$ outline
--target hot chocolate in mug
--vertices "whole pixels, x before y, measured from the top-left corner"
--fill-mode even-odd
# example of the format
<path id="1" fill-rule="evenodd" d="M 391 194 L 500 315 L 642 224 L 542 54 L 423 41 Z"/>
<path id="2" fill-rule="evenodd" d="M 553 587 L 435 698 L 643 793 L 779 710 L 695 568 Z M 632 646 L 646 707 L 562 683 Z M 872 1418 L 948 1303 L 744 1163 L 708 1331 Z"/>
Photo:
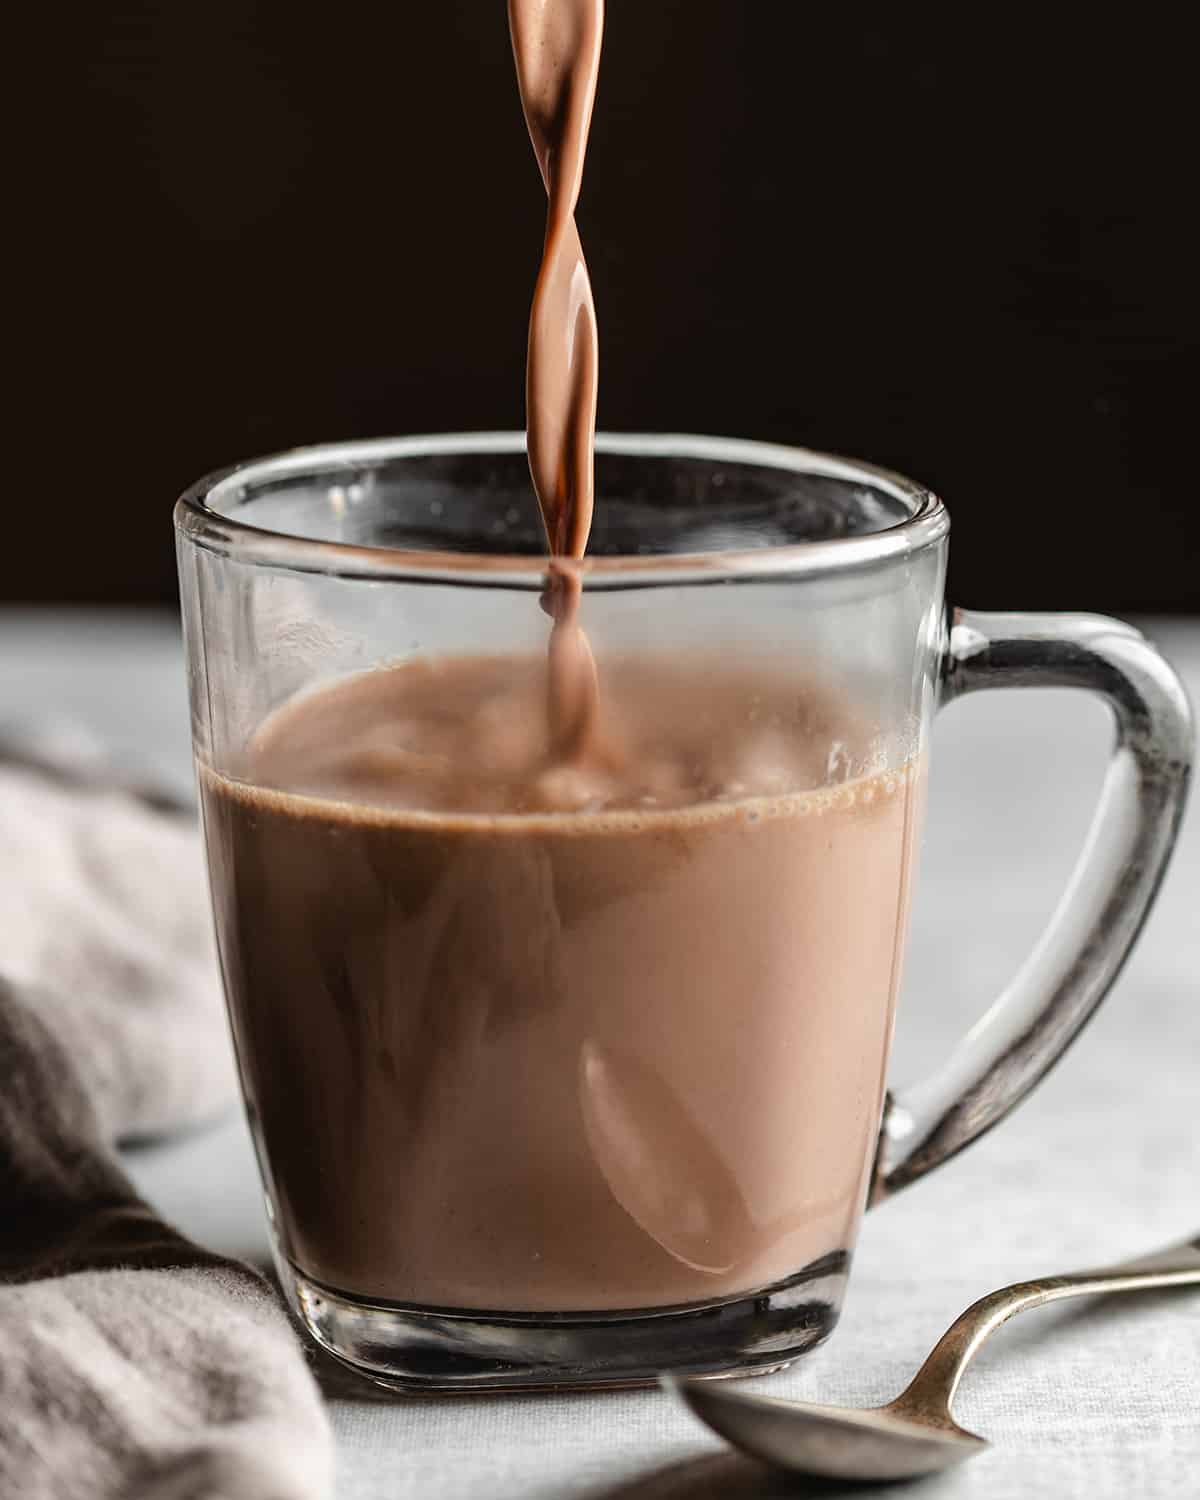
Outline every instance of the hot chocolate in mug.
<path id="1" fill-rule="evenodd" d="M 547 564 L 521 434 L 478 434 L 333 445 L 253 462 L 200 482 L 179 501 L 176 520 L 194 739 L 221 962 L 237 1056 L 285 1295 L 317 1342 L 368 1376 L 400 1387 L 458 1389 L 627 1383 L 670 1369 L 693 1374 L 773 1369 L 820 1343 L 836 1324 L 862 1211 L 928 1172 L 1006 1115 L 1053 1064 L 1105 995 L 1133 943 L 1170 855 L 1187 784 L 1192 732 L 1181 684 L 1136 629 L 1098 616 L 948 613 L 942 600 L 949 518 L 938 498 L 899 475 L 797 449 L 700 437 L 604 436 L 596 444 L 596 513 L 587 561 L 556 564 L 550 587 L 576 590 L 578 629 L 548 656 Z M 1006 991 L 931 1079 L 890 1095 L 886 1075 L 934 710 L 966 692 L 1011 686 L 1082 686 L 1109 702 L 1117 735 L 1094 829 L 1050 928 Z"/>

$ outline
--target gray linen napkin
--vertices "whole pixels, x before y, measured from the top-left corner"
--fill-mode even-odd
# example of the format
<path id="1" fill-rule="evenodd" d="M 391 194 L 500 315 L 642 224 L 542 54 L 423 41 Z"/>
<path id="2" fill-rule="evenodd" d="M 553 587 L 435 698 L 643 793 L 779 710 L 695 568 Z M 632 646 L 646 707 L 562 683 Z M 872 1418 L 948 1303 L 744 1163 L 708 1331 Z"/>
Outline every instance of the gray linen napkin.
<path id="1" fill-rule="evenodd" d="M 0 750 L 0 1500 L 317 1500 L 330 1492 L 331 1444 L 324 1409 L 283 1308 L 258 1273 L 189 1244 L 140 1201 L 113 1154 L 113 1142 L 201 1123 L 229 1104 L 234 1086 L 219 1003 L 198 840 L 191 820 L 150 805 L 153 799 L 97 780 L 96 764 L 75 773 L 59 753 L 38 768 L 35 755 Z"/>

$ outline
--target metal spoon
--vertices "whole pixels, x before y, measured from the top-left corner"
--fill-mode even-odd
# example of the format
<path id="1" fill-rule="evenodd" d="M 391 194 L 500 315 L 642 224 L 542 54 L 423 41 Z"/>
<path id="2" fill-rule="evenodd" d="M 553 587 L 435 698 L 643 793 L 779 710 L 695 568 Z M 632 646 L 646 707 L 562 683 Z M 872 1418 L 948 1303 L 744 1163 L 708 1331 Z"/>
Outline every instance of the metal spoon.
<path id="1" fill-rule="evenodd" d="M 961 1428 L 951 1417 L 951 1405 L 965 1368 L 990 1334 L 1013 1315 L 1063 1298 L 1200 1284 L 1200 1242 L 1198 1238 L 1119 1266 L 1018 1283 L 989 1294 L 970 1306 L 943 1335 L 907 1388 L 895 1400 L 880 1408 L 858 1409 L 830 1407 L 745 1394 L 701 1379 L 661 1378 L 701 1420 L 736 1447 L 775 1466 L 800 1473 L 849 1480 L 880 1481 L 911 1478 L 955 1465 L 988 1447 L 987 1441 Z"/>

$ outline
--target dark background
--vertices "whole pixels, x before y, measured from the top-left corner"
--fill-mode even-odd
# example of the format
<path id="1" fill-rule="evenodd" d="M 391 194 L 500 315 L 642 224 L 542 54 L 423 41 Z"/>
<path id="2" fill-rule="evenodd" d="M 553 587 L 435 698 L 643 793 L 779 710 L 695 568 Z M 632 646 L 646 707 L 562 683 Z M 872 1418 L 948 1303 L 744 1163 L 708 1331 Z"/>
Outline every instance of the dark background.
<path id="1" fill-rule="evenodd" d="M 1197 392 L 1192 89 L 1184 40 L 1134 10 L 1107 24 L 1095 8 L 1034 28 L 1007 7 L 938 12 L 743 0 L 612 0 L 580 221 L 602 326 L 601 425 L 617 429 L 686 429 L 793 441 L 870 458 L 933 484 L 955 517 L 953 591 L 974 606 L 1199 609 L 1200 508 L 1191 463 Z M 19 102 L 17 275 L 11 284 L 9 364 L 29 399 L 9 437 L 22 457 L 8 473 L 21 544 L 3 549 L 0 599 L 165 602 L 175 597 L 169 507 L 183 485 L 217 465 L 297 443 L 344 437 L 521 424 L 525 324 L 544 222 L 542 190 L 519 112 L 502 0 L 396 0 L 387 5 L 172 1 L 49 12 L 51 68 L 10 51 L 8 69 Z"/>

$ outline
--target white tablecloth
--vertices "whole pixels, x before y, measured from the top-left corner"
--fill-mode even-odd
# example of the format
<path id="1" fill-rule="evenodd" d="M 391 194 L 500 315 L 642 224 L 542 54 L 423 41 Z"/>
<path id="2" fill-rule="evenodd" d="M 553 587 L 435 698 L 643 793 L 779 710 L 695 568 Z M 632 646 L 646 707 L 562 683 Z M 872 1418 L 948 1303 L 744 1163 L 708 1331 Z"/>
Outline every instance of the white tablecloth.
<path id="1" fill-rule="evenodd" d="M 1200 1231 L 1200 805 L 1194 805 L 1162 897 L 1131 963 L 1097 1019 L 1033 1099 L 982 1143 L 866 1220 L 845 1314 L 830 1343 L 791 1370 L 754 1384 L 758 1390 L 831 1402 L 872 1403 L 894 1395 L 950 1320 L 974 1297 L 1007 1281 L 1127 1256 Z M 1008 977 L 1054 901 L 1086 825 L 1109 747 L 1104 710 L 1075 694 L 982 694 L 948 710 L 935 732 L 931 807 L 893 1073 L 900 1081 L 936 1061 Z M 967 1375 L 955 1413 L 994 1442 L 992 1450 L 920 1491 L 941 1500 L 1097 1500 L 1200 1495 L 1200 1291 L 1074 1303 L 1022 1317 L 999 1334 Z M 660 1393 L 395 1400 L 330 1375 L 329 1396 L 338 1445 L 338 1500 L 551 1500 L 698 1500 L 705 1496 L 768 1497 L 796 1490 L 725 1449 Z M 9 719 L 55 712 L 86 721 L 119 746 L 186 784 L 190 775 L 183 680 L 175 628 L 166 618 L 122 615 L 43 615 L 9 611 L 0 617 L 0 715 Z M 266 1257 L 264 1221 L 248 1138 L 240 1121 L 129 1158 L 142 1190 L 199 1241 L 256 1260 Z M 1200 624 L 1153 622 L 1147 627 L 1184 673 L 1200 702 Z"/>

